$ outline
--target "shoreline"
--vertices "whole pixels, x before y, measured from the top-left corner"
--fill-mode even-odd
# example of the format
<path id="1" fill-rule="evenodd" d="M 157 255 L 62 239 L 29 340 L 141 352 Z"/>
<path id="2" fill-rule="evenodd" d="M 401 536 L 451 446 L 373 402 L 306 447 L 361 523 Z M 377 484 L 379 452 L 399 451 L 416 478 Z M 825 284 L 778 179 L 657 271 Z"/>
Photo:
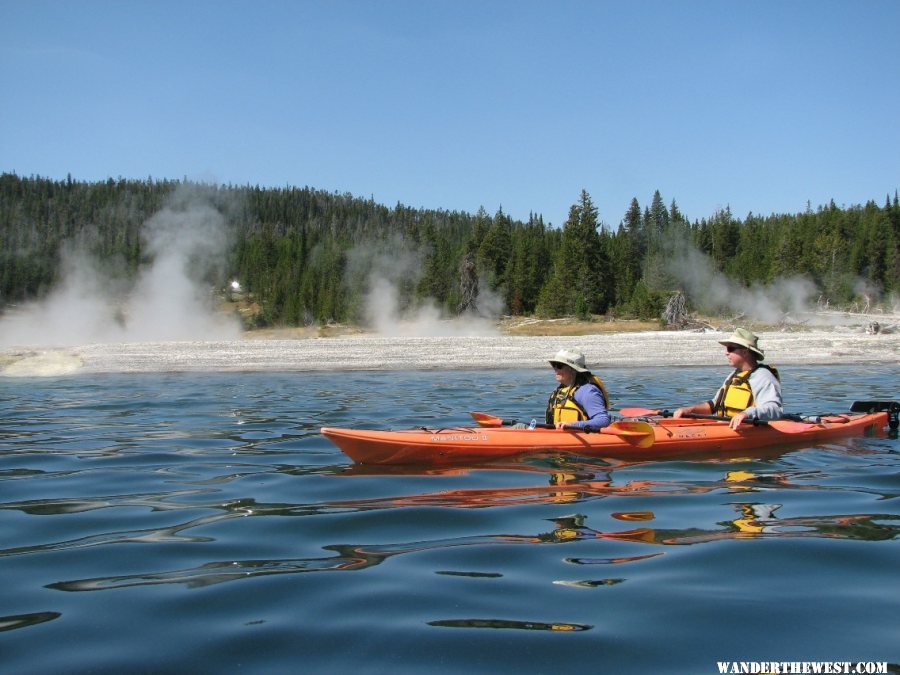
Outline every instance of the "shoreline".
<path id="1" fill-rule="evenodd" d="M 294 339 L 266 339 L 244 334 L 243 339 L 224 341 L 148 342 L 85 345 L 70 347 L 0 348 L 0 377 L 39 377 L 107 373 L 196 372 L 275 372 L 413 370 L 541 368 L 560 347 L 581 349 L 586 355 L 588 366 L 600 372 L 605 368 L 685 366 L 727 366 L 719 341 L 729 336 L 731 331 L 642 331 L 638 332 L 611 332 L 572 336 L 518 336 L 514 335 L 431 337 L 388 337 L 366 334 L 329 337 L 302 337 Z M 825 330 L 808 330 L 797 332 L 759 331 L 760 345 L 766 353 L 766 362 L 775 365 L 900 364 L 900 335 L 892 333 L 869 334 L 858 329 L 837 328 Z"/>

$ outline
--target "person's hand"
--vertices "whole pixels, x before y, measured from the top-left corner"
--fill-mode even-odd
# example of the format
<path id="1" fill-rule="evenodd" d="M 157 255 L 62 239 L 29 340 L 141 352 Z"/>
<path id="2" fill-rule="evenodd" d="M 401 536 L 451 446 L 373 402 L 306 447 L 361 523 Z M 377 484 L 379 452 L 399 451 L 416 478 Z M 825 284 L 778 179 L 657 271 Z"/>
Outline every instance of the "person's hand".
<path id="1" fill-rule="evenodd" d="M 748 416 L 745 413 L 741 412 L 731 418 L 730 427 L 731 429 L 736 430 L 741 424 Z"/>
<path id="2" fill-rule="evenodd" d="M 673 413 L 673 418 L 680 418 L 689 410 L 686 408 L 677 408 Z"/>
<path id="3" fill-rule="evenodd" d="M 567 424 L 563 422 L 557 422 L 555 426 L 557 430 L 563 430 L 568 428 Z"/>

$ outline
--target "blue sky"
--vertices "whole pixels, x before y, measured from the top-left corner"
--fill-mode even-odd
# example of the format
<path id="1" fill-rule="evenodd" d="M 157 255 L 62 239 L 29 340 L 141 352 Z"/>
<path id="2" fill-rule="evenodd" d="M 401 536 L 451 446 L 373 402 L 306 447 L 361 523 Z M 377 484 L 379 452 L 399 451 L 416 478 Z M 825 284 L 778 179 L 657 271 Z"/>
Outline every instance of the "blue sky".
<path id="1" fill-rule="evenodd" d="M 617 1 L 533 0 L 55 0 L 0 0 L 0 172 L 89 180 L 113 178 L 184 178 L 225 184 L 310 187 L 353 194 L 385 204 L 475 212 L 480 206 L 525 220 L 531 211 L 560 226 L 583 188 L 589 192 L 605 224 L 617 226 L 634 196 L 646 207 L 656 189 L 693 221 L 729 206 L 735 215 L 801 212 L 807 205 L 880 203 L 900 186 L 900 0 Z"/>

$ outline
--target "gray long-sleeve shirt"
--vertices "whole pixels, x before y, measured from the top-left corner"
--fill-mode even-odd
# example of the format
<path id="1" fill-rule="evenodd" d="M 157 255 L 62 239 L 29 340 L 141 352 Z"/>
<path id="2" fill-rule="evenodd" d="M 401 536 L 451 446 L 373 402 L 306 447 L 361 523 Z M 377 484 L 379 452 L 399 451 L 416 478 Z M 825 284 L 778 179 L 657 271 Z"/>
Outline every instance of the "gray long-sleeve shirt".
<path id="1" fill-rule="evenodd" d="M 783 402 L 780 382 L 768 368 L 761 367 L 752 372 L 749 379 L 749 384 L 753 395 L 754 405 L 743 411 L 749 419 L 756 419 L 764 421 L 777 420 L 783 416 Z M 723 388 L 730 377 L 723 382 Z"/>

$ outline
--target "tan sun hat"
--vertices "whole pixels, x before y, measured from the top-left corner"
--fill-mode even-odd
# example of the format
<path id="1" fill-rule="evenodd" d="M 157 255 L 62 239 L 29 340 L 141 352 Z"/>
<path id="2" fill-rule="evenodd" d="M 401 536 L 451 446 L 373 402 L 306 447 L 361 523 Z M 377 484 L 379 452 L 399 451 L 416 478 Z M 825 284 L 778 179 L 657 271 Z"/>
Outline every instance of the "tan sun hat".
<path id="1" fill-rule="evenodd" d="M 763 351 L 758 346 L 758 336 L 751 332 L 743 328 L 739 328 L 727 339 L 718 342 L 723 345 L 735 345 L 746 348 L 753 352 L 757 355 L 759 360 L 763 360 L 765 356 Z"/>
<path id="2" fill-rule="evenodd" d="M 561 363 L 569 366 L 578 372 L 590 372 L 586 366 L 586 362 L 584 354 L 579 351 L 561 349 L 550 359 L 550 363 Z"/>

